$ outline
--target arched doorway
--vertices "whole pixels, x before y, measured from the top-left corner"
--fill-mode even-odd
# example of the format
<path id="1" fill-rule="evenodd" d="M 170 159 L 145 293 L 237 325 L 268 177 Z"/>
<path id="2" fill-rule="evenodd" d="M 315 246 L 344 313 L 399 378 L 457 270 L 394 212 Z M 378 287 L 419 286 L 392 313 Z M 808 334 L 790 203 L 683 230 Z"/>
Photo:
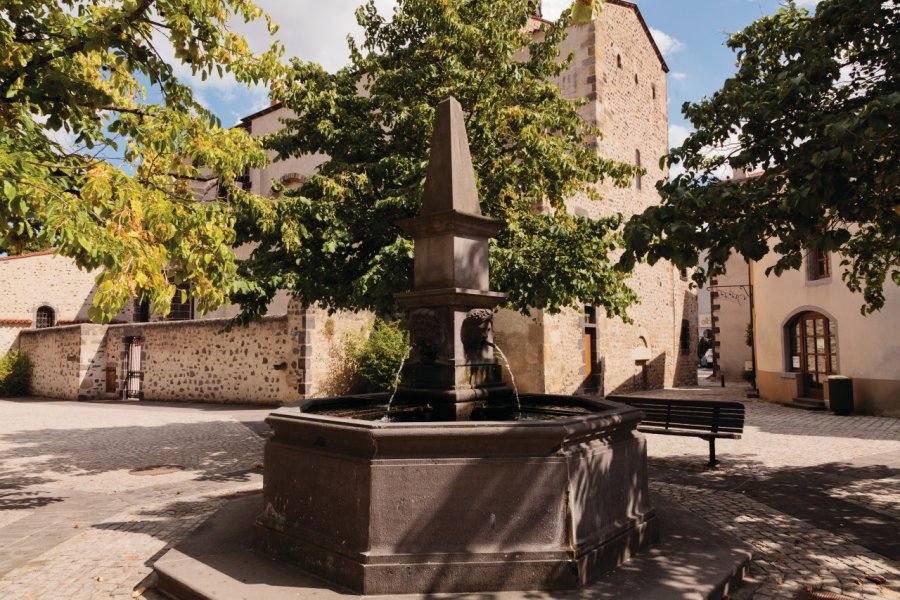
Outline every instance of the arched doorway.
<path id="1" fill-rule="evenodd" d="M 837 371 L 837 348 L 834 325 L 827 316 L 817 312 L 809 311 L 797 315 L 789 324 L 786 331 L 790 350 L 790 370 L 799 374 L 800 378 L 798 392 L 802 398 L 824 399 L 824 386 L 828 376 Z"/>

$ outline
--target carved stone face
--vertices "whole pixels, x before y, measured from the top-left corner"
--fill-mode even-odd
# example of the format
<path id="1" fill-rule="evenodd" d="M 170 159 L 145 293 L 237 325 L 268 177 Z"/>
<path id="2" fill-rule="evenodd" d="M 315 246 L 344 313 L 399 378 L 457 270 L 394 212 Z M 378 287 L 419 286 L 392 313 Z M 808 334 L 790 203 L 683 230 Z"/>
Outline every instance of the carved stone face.
<path id="1" fill-rule="evenodd" d="M 492 332 L 492 320 L 493 314 L 491 310 L 485 309 L 473 309 L 467 313 L 461 327 L 460 335 L 466 355 L 474 354 L 479 352 L 489 343 Z"/>

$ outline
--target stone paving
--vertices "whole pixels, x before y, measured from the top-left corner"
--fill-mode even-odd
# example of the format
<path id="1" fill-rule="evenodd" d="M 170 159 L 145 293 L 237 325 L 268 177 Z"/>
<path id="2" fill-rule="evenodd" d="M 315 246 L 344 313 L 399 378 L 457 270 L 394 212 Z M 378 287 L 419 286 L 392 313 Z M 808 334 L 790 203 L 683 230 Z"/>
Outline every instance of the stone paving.
<path id="1" fill-rule="evenodd" d="M 699 438 L 647 435 L 653 492 L 665 495 L 755 548 L 757 552 L 747 581 L 733 597 L 761 600 L 797 598 L 798 591 L 829 592 L 852 598 L 900 598 L 900 564 L 895 550 L 900 539 L 900 419 L 859 416 L 838 417 L 830 413 L 805 411 L 746 398 L 746 386 L 706 387 L 664 390 L 664 397 L 689 399 L 702 398 L 742 401 L 746 407 L 745 431 L 741 440 L 717 440 L 717 453 L 721 463 L 717 469 L 707 469 L 707 443 Z M 892 559 L 878 554 L 867 546 L 876 546 L 874 537 L 882 537 L 882 546 L 895 554 Z M 659 392 L 640 394 L 659 396 Z"/>
<path id="2" fill-rule="evenodd" d="M 230 495 L 260 488 L 262 439 L 240 420 L 260 421 L 268 411 L 236 411 L 213 407 L 59 402 L 28 399 L 0 403 L 0 599 L 86 598 L 140 598 L 141 582 L 149 575 L 154 559 L 211 513 Z M 139 469 L 166 465 L 174 468 L 165 474 L 149 475 Z"/>
<path id="3" fill-rule="evenodd" d="M 58 402 L 30 400 L 0 402 L 0 599 L 79 598 L 141 598 L 154 560 L 233 495 L 259 489 L 264 410 L 241 410 L 206 406 Z M 757 552 L 747 582 L 732 596 L 737 600 L 791 599 L 804 590 L 836 593 L 847 597 L 900 600 L 900 567 L 897 563 L 900 520 L 900 420 L 807 412 L 747 399 L 745 387 L 702 387 L 664 391 L 671 397 L 737 399 L 747 404 L 747 422 L 743 439 L 718 441 L 719 469 L 706 469 L 707 444 L 700 439 L 651 435 L 648 442 L 653 493 L 665 495 L 754 547 Z M 158 475 L 131 474 L 131 470 L 168 465 L 182 469 Z"/>

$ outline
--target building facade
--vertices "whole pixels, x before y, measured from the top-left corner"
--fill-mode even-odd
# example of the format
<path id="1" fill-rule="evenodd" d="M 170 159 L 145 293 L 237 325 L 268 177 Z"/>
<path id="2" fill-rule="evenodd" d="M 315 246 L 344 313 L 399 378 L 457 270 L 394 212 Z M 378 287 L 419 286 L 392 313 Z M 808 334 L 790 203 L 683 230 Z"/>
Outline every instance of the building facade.
<path id="1" fill-rule="evenodd" d="M 18 301 L 29 308 L 0 318 L 22 319 L 15 343 L 34 357 L 37 372 L 35 393 L 60 397 L 95 397 L 131 394 L 158 400 L 197 400 L 275 404 L 347 391 L 340 377 L 344 336 L 363 332 L 373 317 L 364 313 L 327 314 L 319 309 L 298 307 L 286 294 L 279 294 L 270 305 L 267 318 L 246 328 L 222 331 L 238 309 L 231 305 L 189 323 L 133 323 L 155 320 L 135 307 L 121 317 L 126 323 L 109 326 L 88 325 L 83 315 L 64 318 L 75 324 L 53 331 L 33 328 L 35 301 Z M 663 262 L 653 266 L 639 265 L 629 282 L 642 300 L 629 311 L 633 324 L 610 319 L 590 306 L 573 307 L 553 315 L 535 309 L 529 316 L 504 310 L 495 316 L 495 338 L 506 354 L 521 392 L 608 394 L 696 383 L 697 295 L 690 285 L 688 275 Z M 628 217 L 660 202 L 654 183 L 669 176 L 658 160 L 668 149 L 666 65 L 636 5 L 620 0 L 608 0 L 596 22 L 571 27 L 561 55 L 575 54 L 569 69 L 555 82 L 567 97 L 588 99 L 580 114 L 603 132 L 603 139 L 590 141 L 604 157 L 642 165 L 647 172 L 626 189 L 600 184 L 602 203 L 574 197 L 568 204 L 573 213 L 591 218 L 619 212 Z M 273 162 L 265 168 L 250 171 L 246 184 L 254 193 L 272 195 L 274 181 L 288 188 L 300 186 L 327 157 L 307 156 Z M 256 137 L 276 132 L 293 113 L 276 103 L 242 120 L 242 126 Z M 86 310 L 90 301 L 93 276 L 86 273 L 77 294 Z M 540 18 L 532 20 L 534 35 L 539 35 Z M 247 256 L 251 248 L 237 248 L 238 258 Z"/>

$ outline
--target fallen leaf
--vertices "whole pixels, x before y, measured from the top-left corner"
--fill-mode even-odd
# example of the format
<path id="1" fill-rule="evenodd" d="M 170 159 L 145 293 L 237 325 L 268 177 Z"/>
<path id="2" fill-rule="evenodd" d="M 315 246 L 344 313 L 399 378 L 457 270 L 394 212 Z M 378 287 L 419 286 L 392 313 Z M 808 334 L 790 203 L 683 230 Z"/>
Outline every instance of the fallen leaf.
<path id="1" fill-rule="evenodd" d="M 887 579 L 879 575 L 866 575 L 866 579 L 874 583 L 881 585 L 887 583 Z"/>
<path id="2" fill-rule="evenodd" d="M 75 530 L 76 529 L 80 528 L 80 524 L 76 523 L 74 526 Z"/>

